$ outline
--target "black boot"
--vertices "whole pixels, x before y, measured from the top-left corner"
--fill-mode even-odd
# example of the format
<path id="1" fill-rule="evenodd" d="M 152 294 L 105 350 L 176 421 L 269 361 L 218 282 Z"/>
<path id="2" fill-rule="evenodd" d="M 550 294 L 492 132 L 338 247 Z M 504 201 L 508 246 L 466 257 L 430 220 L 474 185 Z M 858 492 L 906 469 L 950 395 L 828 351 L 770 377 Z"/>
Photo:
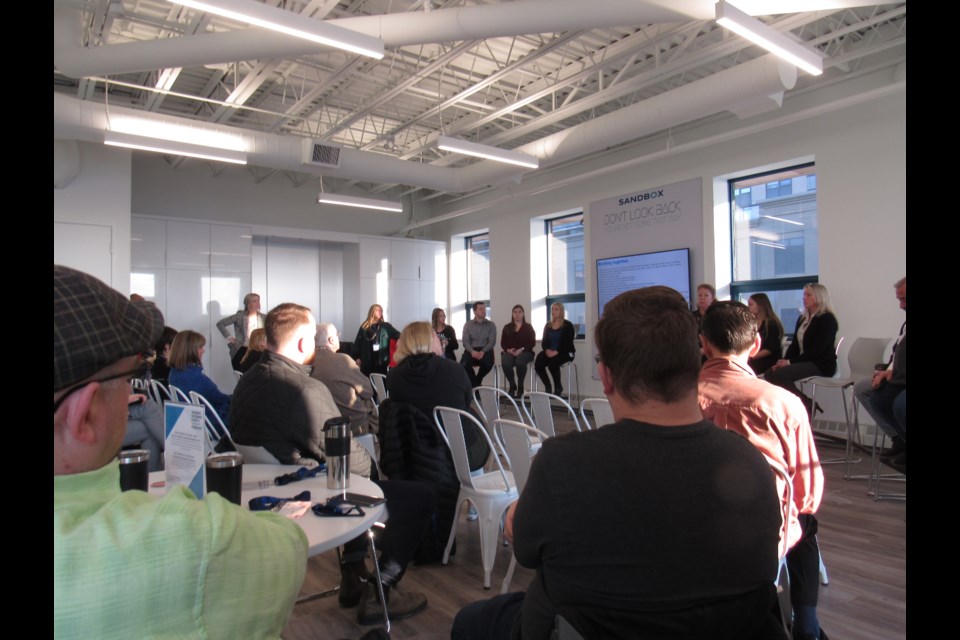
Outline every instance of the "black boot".
<path id="1" fill-rule="evenodd" d="M 368 576 L 366 567 L 363 560 L 353 562 L 349 562 L 341 563 L 341 581 L 338 593 L 338 600 L 341 607 L 346 608 L 356 607 L 359 604 L 364 591 L 364 586 L 367 582 Z"/>
<path id="2" fill-rule="evenodd" d="M 424 594 L 417 592 L 400 593 L 384 585 L 384 594 L 387 604 L 387 611 L 391 620 L 399 620 L 414 616 L 426 608 L 427 600 Z M 367 583 L 357 614 L 358 623 L 362 625 L 376 624 L 383 621 L 383 611 L 378 590 L 373 581 L 372 581 Z"/>

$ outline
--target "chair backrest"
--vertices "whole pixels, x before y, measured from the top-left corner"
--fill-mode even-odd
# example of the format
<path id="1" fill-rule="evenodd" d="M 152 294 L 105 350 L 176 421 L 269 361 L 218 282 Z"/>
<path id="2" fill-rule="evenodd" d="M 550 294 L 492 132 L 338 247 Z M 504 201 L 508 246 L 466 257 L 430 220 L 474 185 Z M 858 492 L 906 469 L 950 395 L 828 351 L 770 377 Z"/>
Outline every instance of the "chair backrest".
<path id="1" fill-rule="evenodd" d="M 580 412 L 583 424 L 587 429 L 596 428 L 614 423 L 614 418 L 608 398 L 586 398 L 581 401 Z M 593 416 L 594 422 L 592 427 L 586 414 L 587 410 L 591 412 Z"/>
<path id="2" fill-rule="evenodd" d="M 783 566 L 786 559 L 787 546 L 789 538 L 790 519 L 790 515 L 793 502 L 793 490 L 792 481 L 786 469 L 781 465 L 773 461 L 768 459 L 768 463 L 777 478 L 778 490 L 781 502 L 782 525 L 779 549 L 778 579 L 779 577 L 779 571 Z"/>
<path id="3" fill-rule="evenodd" d="M 474 416 L 468 412 L 448 407 L 437 406 L 434 410 L 434 419 L 451 453 L 458 478 L 461 484 L 474 490 L 479 488 L 474 483 L 474 478 L 471 474 L 466 445 L 466 439 L 464 433 L 465 423 L 473 425 L 482 436 L 486 439 L 491 450 L 496 450 L 494 444 L 484 428 Z M 496 464 L 497 468 L 503 479 L 505 491 L 509 492 L 513 487 L 497 455 L 490 456 Z"/>
<path id="4" fill-rule="evenodd" d="M 480 386 L 474 389 L 475 404 L 479 414 L 486 426 L 489 435 L 496 439 L 500 438 L 493 427 L 494 421 L 501 418 L 501 402 L 504 398 L 513 409 L 519 422 L 523 422 L 523 414 L 512 397 L 506 392 L 499 388 L 486 386 Z"/>
<path id="5" fill-rule="evenodd" d="M 861 337 L 854 340 L 847 355 L 847 360 L 849 371 L 849 377 L 858 379 L 872 377 L 875 365 L 884 361 L 883 357 L 889 338 L 869 338 Z"/>
<path id="6" fill-rule="evenodd" d="M 237 380 L 238 380 L 243 376 L 243 372 L 237 370 L 233 370 L 233 374 L 236 379 Z"/>
<path id="7" fill-rule="evenodd" d="M 171 400 L 175 402 L 179 402 L 195 404 L 197 403 L 191 401 L 190 397 L 184 392 L 175 386 L 173 385 L 168 385 L 169 395 Z"/>
<path id="8" fill-rule="evenodd" d="M 534 427 L 515 421 L 503 419 L 497 419 L 493 421 L 495 431 L 504 445 L 504 449 L 519 492 L 522 492 L 526 482 L 535 452 L 532 442 L 538 439 L 542 442 L 548 435 Z"/>
<path id="9" fill-rule="evenodd" d="M 379 373 L 371 373 L 369 377 L 372 385 L 375 391 L 376 398 L 374 403 L 378 404 L 390 396 L 385 385 L 386 375 Z"/>
<path id="10" fill-rule="evenodd" d="M 150 388 L 152 397 L 162 409 L 163 402 L 166 400 L 173 400 L 171 393 L 167 387 L 159 381 L 153 378 L 150 382 Z"/>
<path id="11" fill-rule="evenodd" d="M 531 392 L 524 393 L 522 400 L 523 409 L 532 425 L 552 437 L 556 435 L 552 406 L 552 402 L 557 402 L 567 409 L 568 414 L 571 418 L 577 431 L 582 431 L 579 421 L 572 407 L 563 399 L 556 395 L 543 392 Z"/>
<path id="12" fill-rule="evenodd" d="M 234 442 L 231 435 L 219 415 L 208 400 L 203 396 L 197 392 L 191 391 L 189 395 L 191 402 L 204 407 L 204 419 L 210 442 L 215 448 L 224 449 L 237 450 L 237 446 Z"/>

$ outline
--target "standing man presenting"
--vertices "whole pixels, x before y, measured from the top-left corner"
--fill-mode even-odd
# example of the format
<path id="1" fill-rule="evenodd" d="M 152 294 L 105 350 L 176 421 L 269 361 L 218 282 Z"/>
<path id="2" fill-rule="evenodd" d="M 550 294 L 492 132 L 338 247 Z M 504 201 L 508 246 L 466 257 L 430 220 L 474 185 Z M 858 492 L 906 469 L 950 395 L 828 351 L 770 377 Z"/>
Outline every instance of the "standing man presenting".
<path id="1" fill-rule="evenodd" d="M 822 498 L 824 479 L 806 409 L 798 396 L 756 377 L 747 361 L 762 348 L 756 320 L 747 306 L 735 301 L 716 301 L 704 312 L 701 324 L 703 353 L 708 356 L 699 377 L 699 401 L 704 417 L 722 427 L 744 436 L 770 461 L 788 471 L 793 491 L 788 540 L 780 542 L 789 550 L 786 557 L 790 580 L 790 596 L 794 615 L 793 638 L 800 640 L 821 638 L 816 612 L 819 584 L 819 550 L 816 537 L 817 521 L 814 515 Z"/>
<path id="2" fill-rule="evenodd" d="M 854 387 L 854 392 L 859 402 L 874 419 L 877 425 L 892 439 L 893 447 L 890 455 L 881 458 L 894 469 L 905 473 L 906 465 L 906 323 L 904 320 L 890 359 L 885 368 L 877 370 L 871 379 L 864 379 L 857 382 Z M 906 312 L 906 277 L 894 284 L 896 297 L 902 310 Z"/>
<path id="3" fill-rule="evenodd" d="M 456 616 L 451 638 L 517 638 L 543 640 L 550 637 L 556 615 L 561 614 L 586 638 L 702 638 L 746 640 L 784 636 L 772 612 L 781 512 L 773 475 L 764 457 L 744 439 L 703 419 L 696 394 L 700 360 L 696 322 L 680 293 L 666 287 L 654 286 L 622 293 L 608 303 L 595 329 L 599 376 L 617 422 L 596 430 L 547 438 L 533 462 L 525 489 L 506 514 L 505 535 L 512 538 L 517 562 L 538 571 L 526 594 L 512 593 L 469 605 Z"/>
<path id="4" fill-rule="evenodd" d="M 474 318 L 465 323 L 462 334 L 462 343 L 465 348 L 460 362 L 466 370 L 473 388 L 480 386 L 485 375 L 490 372 L 494 365 L 494 355 L 493 350 L 496 345 L 497 337 L 496 324 L 486 318 L 486 304 L 482 302 L 475 302 L 473 306 Z M 474 367 L 479 369 L 474 373 Z"/>
<path id="5" fill-rule="evenodd" d="M 163 328 L 162 313 L 151 303 L 133 302 L 94 277 L 69 268 L 54 265 L 54 636 L 58 638 L 238 638 L 242 637 L 279 638 L 305 575 L 307 539 L 298 525 L 284 517 L 266 512 L 254 513 L 230 503 L 215 493 L 200 501 L 184 486 L 168 486 L 162 498 L 139 491 L 120 492 L 117 453 L 125 434 L 130 379 L 142 375 L 149 366 L 139 357 L 157 341 Z"/>

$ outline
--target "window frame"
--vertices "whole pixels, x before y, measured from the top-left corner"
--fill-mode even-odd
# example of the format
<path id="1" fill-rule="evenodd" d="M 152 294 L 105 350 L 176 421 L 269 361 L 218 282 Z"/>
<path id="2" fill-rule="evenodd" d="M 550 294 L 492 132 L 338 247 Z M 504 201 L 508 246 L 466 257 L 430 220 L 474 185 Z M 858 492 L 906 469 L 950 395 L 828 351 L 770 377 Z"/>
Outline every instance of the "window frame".
<path id="1" fill-rule="evenodd" d="M 550 309 L 554 303 L 558 302 L 566 306 L 571 303 L 582 303 L 586 312 L 585 297 L 586 255 L 585 233 L 584 237 L 584 291 L 564 294 L 551 294 L 551 280 L 553 269 L 551 246 L 553 235 L 553 225 L 555 221 L 566 219 L 579 215 L 581 228 L 584 229 L 584 211 L 580 210 L 561 214 L 544 219 L 544 235 L 546 243 L 547 294 L 545 298 L 546 323 L 551 320 Z M 586 322 L 582 325 L 576 325 L 577 329 L 575 339 L 585 339 L 586 331 Z"/>
<path id="2" fill-rule="evenodd" d="M 801 291 L 805 284 L 819 283 L 819 263 L 817 274 L 772 278 L 761 278 L 749 280 L 735 280 L 736 245 L 737 237 L 734 218 L 735 208 L 738 204 L 734 192 L 736 183 L 771 176 L 785 172 L 813 167 L 816 168 L 816 161 L 812 161 L 780 167 L 775 169 L 733 177 L 727 179 L 728 204 L 728 220 L 730 231 L 730 299 L 739 300 L 741 296 L 759 292 L 792 291 Z M 793 338 L 793 327 L 784 327 L 786 337 Z M 811 175 L 816 179 L 816 171 L 807 175 L 808 184 Z M 774 181 L 768 181 L 763 184 L 770 184 Z M 819 218 L 819 205 L 816 212 Z M 782 184 L 783 179 L 777 181 Z"/>
<path id="3" fill-rule="evenodd" d="M 487 276 L 488 288 L 488 297 L 474 299 L 471 297 L 474 292 L 472 287 L 473 267 L 473 241 L 478 238 L 486 237 L 489 255 L 490 232 L 487 230 L 464 237 L 464 247 L 466 254 L 466 281 L 467 299 L 464 303 L 467 318 L 467 322 L 473 319 L 473 307 L 478 302 L 483 302 L 487 308 L 488 316 L 490 309 L 490 300 L 489 291 L 490 285 L 489 270 Z M 489 268 L 489 256 L 487 262 Z"/>

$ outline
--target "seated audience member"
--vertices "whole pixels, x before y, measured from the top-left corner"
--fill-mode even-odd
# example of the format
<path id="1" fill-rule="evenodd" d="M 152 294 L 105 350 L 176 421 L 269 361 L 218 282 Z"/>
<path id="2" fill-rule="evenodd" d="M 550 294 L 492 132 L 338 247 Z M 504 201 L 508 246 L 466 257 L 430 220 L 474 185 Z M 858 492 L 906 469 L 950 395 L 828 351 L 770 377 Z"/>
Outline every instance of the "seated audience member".
<path id="1" fill-rule="evenodd" d="M 264 327 L 265 317 L 261 310 L 260 296 L 255 293 L 248 293 L 243 300 L 244 307 L 232 315 L 223 318 L 215 325 L 227 341 L 231 360 L 232 367 L 236 370 L 240 361 L 245 354 L 249 337 L 255 329 Z M 228 329 L 232 324 L 233 330 L 232 336 Z"/>
<path id="2" fill-rule="evenodd" d="M 315 356 L 316 321 L 308 308 L 286 302 L 274 308 L 266 316 L 267 349 L 258 363 L 238 381 L 231 409 L 232 433 L 236 442 L 264 447 L 284 464 L 314 464 L 324 460 L 322 428 L 326 420 L 340 415 L 327 386 L 310 376 L 308 368 Z M 432 488 L 421 483 L 394 481 L 379 481 L 387 502 L 389 520 L 378 547 L 382 552 L 379 561 L 389 614 L 392 619 L 409 617 L 423 610 L 428 602 L 423 594 L 394 591 L 415 551 L 433 509 L 435 495 Z M 356 617 L 361 624 L 374 624 L 382 620 L 383 611 L 377 590 L 372 582 L 362 585 L 367 536 L 363 535 L 346 544 L 342 558 L 339 603 L 345 607 L 359 606 Z M 350 472 L 365 476 L 371 475 L 371 460 L 355 439 L 351 439 Z"/>
<path id="3" fill-rule="evenodd" d="M 459 348 L 459 345 L 454 328 L 446 324 L 446 314 L 444 310 L 440 308 L 433 308 L 431 319 L 431 324 L 438 337 L 445 358 L 456 361 L 455 351 Z"/>
<path id="4" fill-rule="evenodd" d="M 189 396 L 190 391 L 198 393 L 208 400 L 224 423 L 229 426 L 228 417 L 230 409 L 231 396 L 220 391 L 216 384 L 203 373 L 202 359 L 206 340 L 200 333 L 190 330 L 184 330 L 177 334 L 171 346 L 169 363 L 171 367 L 169 384 L 176 387 Z"/>
<path id="5" fill-rule="evenodd" d="M 534 358 L 533 350 L 536 343 L 536 337 L 533 327 L 526 321 L 524 307 L 518 304 L 512 308 L 511 321 L 504 326 L 501 335 L 501 361 L 505 377 L 509 385 L 509 395 L 515 398 L 523 397 L 527 368 Z"/>
<path id="6" fill-rule="evenodd" d="M 833 312 L 828 291 L 824 285 L 814 283 L 803 286 L 803 302 L 804 310 L 797 321 L 794 340 L 790 344 L 784 357 L 771 366 L 765 375 L 766 380 L 791 392 L 801 398 L 812 420 L 814 411 L 821 410 L 811 406 L 812 401 L 797 387 L 797 381 L 810 376 L 833 376 L 837 369 L 836 338 L 839 328 L 837 319 Z"/>
<path id="7" fill-rule="evenodd" d="M 480 386 L 484 377 L 493 369 L 495 363 L 493 350 L 496 345 L 497 336 L 495 323 L 486 318 L 486 305 L 482 302 L 476 302 L 473 306 L 474 318 L 465 323 L 462 334 L 462 339 L 464 350 L 461 359 L 461 364 L 468 375 L 472 387 Z"/>
<path id="8" fill-rule="evenodd" d="M 757 377 L 748 365 L 749 358 L 763 347 L 757 329 L 757 319 L 745 305 L 734 301 L 715 302 L 705 313 L 701 323 L 703 352 L 708 356 L 699 377 L 699 399 L 703 416 L 721 427 L 745 436 L 767 459 L 788 471 L 793 489 L 793 503 L 790 507 L 790 528 L 788 540 L 780 542 L 789 550 L 786 557 L 790 581 L 790 594 L 794 617 L 792 635 L 795 640 L 816 640 L 821 637 L 816 612 L 819 583 L 819 551 L 816 536 L 818 525 L 815 515 L 822 498 L 824 479 L 806 410 L 796 396 Z"/>
<path id="9" fill-rule="evenodd" d="M 463 367 L 443 357 L 439 339 L 427 322 L 415 322 L 407 325 L 402 332 L 395 355 L 398 364 L 388 372 L 386 384 L 390 397 L 382 403 L 380 420 L 381 468 L 389 477 L 416 480 L 429 483 L 437 490 L 437 515 L 432 527 L 426 533 L 417 556 L 418 564 L 440 561 L 456 514 L 456 503 L 459 492 L 459 484 L 447 446 L 438 436 L 433 421 L 434 407 L 443 406 L 468 411 L 472 398 L 471 386 Z M 467 446 L 471 469 L 481 469 L 490 454 L 486 439 L 467 428 Z"/>
<path id="10" fill-rule="evenodd" d="M 906 321 L 903 322 L 889 362 L 883 368 L 879 368 L 870 379 L 864 379 L 857 382 L 854 387 L 854 392 L 860 404 L 872 417 L 883 432 L 892 439 L 892 448 L 889 454 L 881 457 L 882 461 L 899 471 L 905 472 L 906 450 L 906 383 L 905 379 L 906 365 Z M 906 312 L 906 277 L 895 283 L 895 293 L 901 309 Z"/>
<path id="11" fill-rule="evenodd" d="M 543 330 L 541 341 L 542 350 L 537 356 L 534 364 L 536 372 L 543 384 L 545 392 L 560 396 L 563 392 L 560 370 L 560 366 L 574 359 L 575 352 L 574 341 L 576 330 L 571 322 L 565 319 L 565 309 L 561 303 L 557 302 L 551 305 L 551 321 L 546 324 Z M 553 386 L 547 375 L 548 369 L 553 380 Z"/>
<path id="12" fill-rule="evenodd" d="M 246 349 L 242 357 L 241 357 L 235 370 L 245 373 L 259 361 L 261 355 L 266 348 L 266 334 L 265 329 L 260 328 L 251 332 Z"/>
<path id="13" fill-rule="evenodd" d="M 557 615 L 562 614 L 585 638 L 783 638 L 783 629 L 772 614 L 781 514 L 773 475 L 764 457 L 746 440 L 703 419 L 696 394 L 700 360 L 696 323 L 680 293 L 666 287 L 653 286 L 623 293 L 609 302 L 595 329 L 599 376 L 617 422 L 597 430 L 571 433 L 546 440 L 534 460 L 525 490 L 507 512 L 504 531 L 520 564 L 538 570 L 526 594 L 508 594 L 464 607 L 454 622 L 451 638 L 549 638 Z"/>
<path id="14" fill-rule="evenodd" d="M 170 349 L 173 341 L 178 331 L 168 326 L 165 326 L 159 339 L 153 347 L 156 357 L 152 365 L 150 375 L 151 379 L 157 380 L 167 386 L 170 370 L 169 361 Z"/>
<path id="15" fill-rule="evenodd" d="M 169 485 L 163 498 L 138 491 L 120 492 L 117 453 L 125 431 L 130 378 L 144 373 L 138 357 L 158 340 L 164 323 L 161 313 L 152 303 L 134 302 L 88 274 L 54 265 L 54 638 L 279 638 L 304 579 L 308 541 L 298 525 L 273 513 L 255 513 L 229 503 L 216 493 L 198 501 L 186 487 Z"/>
<path id="16" fill-rule="evenodd" d="M 373 400 L 374 392 L 369 377 L 363 375 L 355 361 L 347 354 L 339 353 L 340 343 L 337 327 L 329 323 L 320 323 L 317 327 L 316 343 L 318 343 L 311 376 L 320 381 L 327 387 L 342 415 L 350 418 L 352 428 L 358 429 L 362 432 L 376 432 L 378 423 Z"/>
<path id="17" fill-rule="evenodd" d="M 779 360 L 782 353 L 781 343 L 784 333 L 782 323 L 773 308 L 768 296 L 763 293 L 755 293 L 748 298 L 748 307 L 757 320 L 758 326 L 758 332 L 761 339 L 761 346 L 757 354 L 749 359 L 748 364 L 757 376 L 762 375 Z"/>
<path id="18" fill-rule="evenodd" d="M 123 448 L 138 448 L 150 451 L 149 464 L 149 471 L 155 471 L 164 469 L 162 456 L 165 446 L 165 433 L 162 412 L 158 404 L 142 394 L 137 393 L 129 396 L 128 403 L 128 414 L 127 427 L 122 444 Z"/>

